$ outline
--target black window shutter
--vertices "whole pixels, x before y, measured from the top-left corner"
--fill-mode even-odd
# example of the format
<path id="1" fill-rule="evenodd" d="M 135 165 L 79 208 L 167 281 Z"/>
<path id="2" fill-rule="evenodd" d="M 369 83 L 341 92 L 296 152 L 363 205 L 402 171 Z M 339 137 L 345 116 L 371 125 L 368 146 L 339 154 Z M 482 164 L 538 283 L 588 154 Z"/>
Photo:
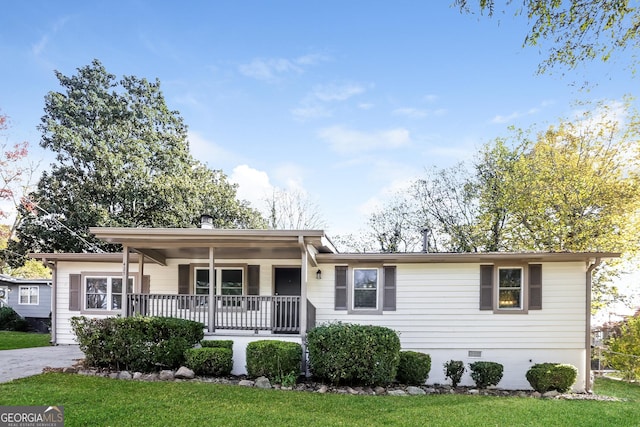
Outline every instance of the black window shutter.
<path id="1" fill-rule="evenodd" d="M 396 266 L 388 266 L 384 268 L 384 279 L 383 302 L 383 310 L 388 311 L 396 311 Z"/>
<path id="2" fill-rule="evenodd" d="M 493 310 L 493 275 L 494 267 L 491 265 L 480 265 L 480 310 Z"/>
<path id="3" fill-rule="evenodd" d="M 529 288 L 529 297 L 528 310 L 542 310 L 542 264 L 530 264 L 528 268 L 529 282 L 528 286 Z"/>
<path id="4" fill-rule="evenodd" d="M 178 267 L 178 294 L 190 294 L 190 282 L 189 284 L 190 266 L 187 264 L 180 264 Z"/>
<path id="5" fill-rule="evenodd" d="M 247 295 L 259 295 L 260 279 L 260 265 L 247 265 Z M 252 299 L 248 305 L 249 310 L 259 310 L 260 308 L 259 302 Z"/>
<path id="6" fill-rule="evenodd" d="M 336 266 L 335 269 L 335 310 L 347 310 L 347 275 L 348 267 L 344 266 Z"/>
<path id="7" fill-rule="evenodd" d="M 69 311 L 81 311 L 81 274 L 70 274 L 69 279 Z"/>

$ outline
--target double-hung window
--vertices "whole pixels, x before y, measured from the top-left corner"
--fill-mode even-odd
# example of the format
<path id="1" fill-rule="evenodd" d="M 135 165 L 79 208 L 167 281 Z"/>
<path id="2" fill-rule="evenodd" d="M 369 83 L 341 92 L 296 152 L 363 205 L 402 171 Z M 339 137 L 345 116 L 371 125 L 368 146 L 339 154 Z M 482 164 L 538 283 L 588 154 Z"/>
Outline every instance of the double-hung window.
<path id="1" fill-rule="evenodd" d="M 498 267 L 498 309 L 522 309 L 523 305 L 523 268 L 519 267 Z"/>
<path id="2" fill-rule="evenodd" d="M 19 286 L 19 305 L 37 305 L 39 298 L 39 286 Z"/>
<path id="3" fill-rule="evenodd" d="M 123 294 L 122 277 L 110 276 L 85 276 L 85 308 L 88 310 L 120 310 L 123 306 Z M 134 281 L 133 277 L 129 277 L 127 289 L 127 293 L 133 293 L 133 287 Z"/>
<path id="4" fill-rule="evenodd" d="M 240 267 L 216 268 L 214 274 L 214 293 L 218 295 L 233 297 L 234 296 L 241 296 L 243 293 L 243 283 L 244 269 Z M 204 267 L 199 267 L 194 269 L 194 277 L 195 281 L 194 288 L 196 295 L 209 295 L 209 269 Z M 232 298 L 222 298 L 222 306 L 238 306 L 239 302 Z"/>
<path id="5" fill-rule="evenodd" d="M 360 309 L 377 310 L 378 308 L 378 293 L 379 289 L 378 272 L 378 268 L 353 268 L 353 309 L 356 310 Z"/>

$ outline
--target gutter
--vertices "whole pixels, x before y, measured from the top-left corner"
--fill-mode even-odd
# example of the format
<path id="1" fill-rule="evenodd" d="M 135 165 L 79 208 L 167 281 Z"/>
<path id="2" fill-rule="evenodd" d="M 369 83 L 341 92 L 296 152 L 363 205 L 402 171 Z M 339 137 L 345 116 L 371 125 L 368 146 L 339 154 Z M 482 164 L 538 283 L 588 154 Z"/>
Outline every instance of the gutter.
<path id="1" fill-rule="evenodd" d="M 586 272 L 586 290 L 585 313 L 586 317 L 585 346 L 586 353 L 585 368 L 585 392 L 591 392 L 592 387 L 591 378 L 591 309 L 592 287 L 592 271 L 601 264 L 602 259 L 599 257 L 594 260 L 591 260 Z"/>

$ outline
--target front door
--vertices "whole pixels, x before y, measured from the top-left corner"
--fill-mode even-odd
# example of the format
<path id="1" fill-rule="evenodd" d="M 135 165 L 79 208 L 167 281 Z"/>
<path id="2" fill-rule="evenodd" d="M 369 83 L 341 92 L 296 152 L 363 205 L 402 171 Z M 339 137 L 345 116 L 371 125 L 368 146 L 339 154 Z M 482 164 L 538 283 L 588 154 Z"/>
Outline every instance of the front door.
<path id="1" fill-rule="evenodd" d="M 273 314 L 273 332 L 280 333 L 294 333 L 296 334 L 300 332 L 300 305 L 301 285 L 301 269 L 298 267 L 284 267 L 275 269 L 274 288 L 274 294 L 283 298 L 278 298 L 274 301 Z"/>

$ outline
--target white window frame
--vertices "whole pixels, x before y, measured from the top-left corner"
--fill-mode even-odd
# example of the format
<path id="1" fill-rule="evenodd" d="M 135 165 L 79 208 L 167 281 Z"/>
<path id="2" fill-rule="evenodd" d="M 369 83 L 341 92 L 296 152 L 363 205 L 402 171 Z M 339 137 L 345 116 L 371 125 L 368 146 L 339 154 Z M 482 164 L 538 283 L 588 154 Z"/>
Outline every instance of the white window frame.
<path id="1" fill-rule="evenodd" d="M 225 266 L 215 267 L 214 272 L 214 291 L 215 295 L 228 295 L 223 293 L 222 278 L 223 271 L 230 271 L 228 270 L 240 271 L 242 275 L 241 286 L 241 294 L 239 295 L 244 295 L 245 290 L 246 286 L 246 275 L 245 268 L 241 266 L 232 266 L 228 267 Z M 204 289 L 204 286 L 197 287 L 197 271 L 209 271 L 209 267 L 194 267 L 193 272 L 193 290 L 196 295 L 197 293 L 197 288 Z M 208 291 L 206 294 L 205 293 L 197 294 L 200 295 L 209 295 Z M 207 284 L 207 290 L 209 285 Z"/>
<path id="2" fill-rule="evenodd" d="M 39 305 L 39 286 L 27 285 L 19 285 L 18 304 L 21 305 Z M 28 292 L 26 296 L 27 298 L 27 303 L 22 301 L 23 294 L 23 290 Z M 31 291 L 35 289 L 35 295 Z"/>
<path id="3" fill-rule="evenodd" d="M 498 266 L 496 269 L 496 297 L 495 306 L 497 311 L 515 311 L 520 312 L 524 311 L 525 302 L 524 298 L 525 294 L 525 268 L 522 266 Z M 500 274 L 501 270 L 520 270 L 520 287 L 501 287 L 500 278 Z M 517 290 L 519 291 L 519 295 L 518 306 L 513 307 L 501 306 L 500 297 L 501 290 Z"/>
<path id="4" fill-rule="evenodd" d="M 379 311 L 380 305 L 380 295 L 381 273 L 379 268 L 373 267 L 359 267 L 352 269 L 351 280 L 351 309 L 355 312 L 367 311 L 371 312 L 375 312 Z M 356 299 L 355 297 L 357 289 L 356 288 L 356 275 L 358 271 L 362 271 L 365 270 L 376 271 L 375 296 L 375 307 L 356 307 Z"/>
<path id="5" fill-rule="evenodd" d="M 113 274 L 115 275 L 95 274 L 90 273 L 82 276 L 82 282 L 83 306 L 83 310 L 89 312 L 93 311 L 100 312 L 116 312 L 122 310 L 122 305 L 127 302 L 121 300 L 121 306 L 118 308 L 113 308 L 113 295 L 122 295 L 122 293 L 113 293 L 113 280 L 123 279 L 121 275 Z M 88 279 L 105 279 L 107 283 L 105 295 L 106 297 L 106 308 L 98 307 L 88 307 L 89 300 L 88 296 L 93 294 L 88 294 L 87 283 Z M 128 289 L 127 294 L 133 293 L 135 289 L 135 276 L 130 274 L 128 282 L 129 280 L 131 282 L 130 291 Z"/>

